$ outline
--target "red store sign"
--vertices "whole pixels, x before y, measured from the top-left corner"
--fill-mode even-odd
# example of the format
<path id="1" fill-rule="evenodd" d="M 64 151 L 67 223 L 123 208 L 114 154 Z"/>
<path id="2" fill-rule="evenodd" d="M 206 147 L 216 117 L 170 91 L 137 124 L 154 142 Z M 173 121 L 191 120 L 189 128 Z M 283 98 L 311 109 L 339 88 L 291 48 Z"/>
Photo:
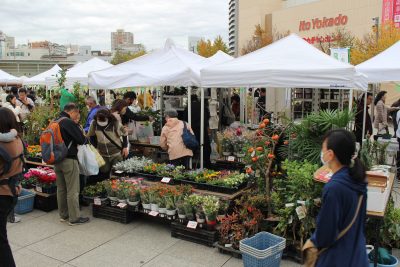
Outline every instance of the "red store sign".
<path id="1" fill-rule="evenodd" d="M 382 9 L 382 23 L 390 22 L 394 22 L 396 27 L 400 27 L 400 0 L 383 0 Z"/>
<path id="2" fill-rule="evenodd" d="M 300 21 L 299 27 L 299 31 L 307 31 L 313 29 L 318 29 L 331 27 L 338 26 L 343 26 L 347 24 L 348 22 L 348 16 L 340 14 L 338 16 L 334 18 L 330 18 L 324 17 L 322 19 L 318 18 L 313 19 L 310 21 L 305 21 L 307 20 Z"/>

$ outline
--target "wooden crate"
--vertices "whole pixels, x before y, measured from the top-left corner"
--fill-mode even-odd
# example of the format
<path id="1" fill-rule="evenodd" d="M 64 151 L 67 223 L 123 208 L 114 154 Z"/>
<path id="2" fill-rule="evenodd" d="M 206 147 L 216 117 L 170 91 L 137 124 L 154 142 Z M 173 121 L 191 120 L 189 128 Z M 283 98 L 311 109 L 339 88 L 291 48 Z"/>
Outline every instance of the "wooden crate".
<path id="1" fill-rule="evenodd" d="M 92 205 L 93 217 L 98 218 L 119 222 L 125 224 L 127 224 L 131 222 L 134 218 L 134 213 L 130 211 L 127 209 L 122 209 L 118 207 Z"/>
<path id="2" fill-rule="evenodd" d="M 192 229 L 185 227 L 187 226 L 177 222 L 172 222 L 171 225 L 171 236 L 177 238 L 197 243 L 205 245 L 211 247 L 213 247 L 215 242 L 217 241 L 217 237 L 218 237 L 217 231 L 210 231 L 203 229 Z"/>

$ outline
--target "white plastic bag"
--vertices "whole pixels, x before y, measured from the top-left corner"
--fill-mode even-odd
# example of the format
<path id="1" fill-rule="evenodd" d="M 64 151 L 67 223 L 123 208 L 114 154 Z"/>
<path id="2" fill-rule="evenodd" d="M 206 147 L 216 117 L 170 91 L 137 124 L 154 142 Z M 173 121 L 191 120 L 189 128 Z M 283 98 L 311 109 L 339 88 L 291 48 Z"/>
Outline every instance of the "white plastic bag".
<path id="1" fill-rule="evenodd" d="M 86 176 L 97 175 L 99 172 L 99 167 L 98 163 L 96 159 L 96 156 L 90 147 L 90 144 L 86 144 L 88 145 L 84 145 L 78 146 L 78 151 L 77 155 L 79 164 L 80 172 L 82 174 Z"/>
<path id="2" fill-rule="evenodd" d="M 128 134 L 129 140 L 135 140 L 139 139 L 137 137 L 136 130 L 137 132 L 136 127 L 136 123 L 133 121 L 132 121 L 128 123 Z"/>

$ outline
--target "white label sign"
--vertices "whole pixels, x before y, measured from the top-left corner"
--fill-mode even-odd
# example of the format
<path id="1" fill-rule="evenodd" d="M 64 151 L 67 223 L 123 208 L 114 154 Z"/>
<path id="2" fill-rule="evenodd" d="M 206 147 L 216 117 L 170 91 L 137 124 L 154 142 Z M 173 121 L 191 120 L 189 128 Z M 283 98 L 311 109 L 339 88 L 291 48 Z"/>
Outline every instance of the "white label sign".
<path id="1" fill-rule="evenodd" d="M 124 172 L 122 171 L 115 171 L 116 174 L 122 174 Z"/>
<path id="2" fill-rule="evenodd" d="M 164 177 L 163 177 L 161 181 L 163 183 L 169 183 L 171 179 L 172 178 Z"/>
<path id="3" fill-rule="evenodd" d="M 101 201 L 100 198 L 96 197 L 98 198 L 94 198 L 94 205 L 96 205 L 100 206 L 101 205 Z"/>
<path id="4" fill-rule="evenodd" d="M 155 216 L 154 217 L 158 215 L 159 213 L 160 212 L 152 211 L 148 214 L 151 216 Z"/>
<path id="5" fill-rule="evenodd" d="M 196 221 L 189 221 L 187 225 L 187 228 L 196 229 L 198 224 Z"/>
<path id="6" fill-rule="evenodd" d="M 230 162 L 234 162 L 235 161 L 235 157 L 233 156 L 229 156 L 227 160 Z"/>
<path id="7" fill-rule="evenodd" d="M 40 186 L 36 186 L 36 191 L 42 193 L 43 191 L 42 192 L 42 187 Z"/>
<path id="8" fill-rule="evenodd" d="M 120 203 L 116 206 L 122 209 L 128 206 L 127 205 L 126 203 L 125 203 Z"/>

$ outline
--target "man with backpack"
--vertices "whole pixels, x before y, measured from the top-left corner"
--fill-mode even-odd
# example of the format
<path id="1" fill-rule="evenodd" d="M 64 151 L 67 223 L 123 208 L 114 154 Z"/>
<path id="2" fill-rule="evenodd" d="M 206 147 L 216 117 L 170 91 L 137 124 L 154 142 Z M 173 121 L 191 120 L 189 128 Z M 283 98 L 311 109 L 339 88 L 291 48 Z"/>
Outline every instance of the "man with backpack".
<path id="1" fill-rule="evenodd" d="M 85 217 L 80 217 L 79 200 L 80 184 L 79 169 L 79 165 L 77 157 L 78 150 L 77 146 L 85 143 L 86 139 L 82 131 L 76 121 L 79 121 L 80 113 L 78 106 L 74 103 L 69 103 L 64 106 L 64 108 L 57 120 L 62 140 L 68 150 L 65 158 L 55 164 L 55 171 L 57 178 L 57 199 L 60 218 L 61 222 L 69 221 L 69 225 L 77 225 L 85 223 L 89 221 L 89 218 Z"/>

